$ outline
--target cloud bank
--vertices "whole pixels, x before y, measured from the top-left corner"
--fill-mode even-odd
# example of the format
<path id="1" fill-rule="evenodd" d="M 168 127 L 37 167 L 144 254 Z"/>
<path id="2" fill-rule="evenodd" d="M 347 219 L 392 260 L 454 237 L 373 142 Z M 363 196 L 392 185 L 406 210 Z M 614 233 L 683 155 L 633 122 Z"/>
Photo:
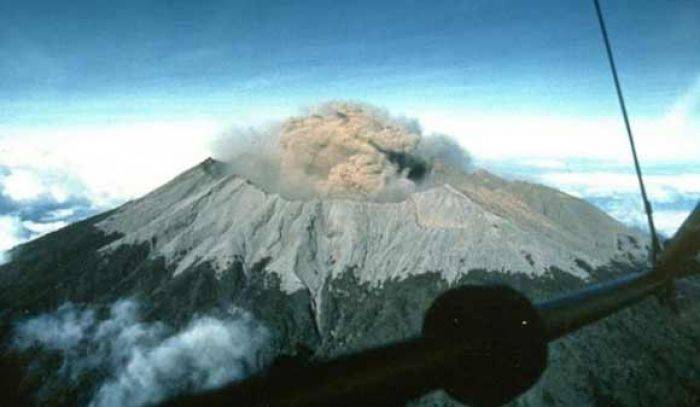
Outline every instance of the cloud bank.
<path id="1" fill-rule="evenodd" d="M 0 165 L 0 265 L 9 258 L 8 252 L 12 247 L 65 226 L 70 223 L 107 209 L 111 205 L 100 204 L 81 181 L 61 171 L 49 171 L 27 167 L 8 167 Z"/>
<path id="2" fill-rule="evenodd" d="M 62 356 L 62 364 L 56 373 L 60 379 L 75 384 L 82 376 L 109 373 L 108 378 L 97 386 L 90 406 L 136 406 L 152 404 L 182 393 L 211 389 L 245 377 L 260 368 L 263 362 L 260 356 L 269 336 L 268 331 L 245 312 L 235 311 L 223 319 L 206 316 L 195 318 L 178 333 L 160 322 L 145 322 L 140 319 L 138 303 L 130 300 L 121 300 L 112 305 L 106 318 L 100 319 L 96 310 L 67 303 L 53 313 L 41 315 L 19 323 L 16 327 L 13 343 L 14 348 L 23 351 L 34 349 L 59 352 Z"/>
<path id="3" fill-rule="evenodd" d="M 478 159 L 495 161 L 535 159 L 540 160 L 560 160 L 567 161 L 585 159 L 618 164 L 631 162 L 631 155 L 624 124 L 616 112 L 607 117 L 556 116 L 534 112 L 530 114 L 477 112 L 456 107 L 412 109 L 408 113 L 418 118 L 425 129 L 432 132 L 442 132 L 452 135 Z M 642 164 L 661 163 L 696 163 L 700 146 L 700 114 L 691 112 L 691 102 L 681 104 L 662 117 L 647 117 L 633 118 L 632 122 L 637 148 Z M 688 96 L 689 101 L 696 100 Z"/>

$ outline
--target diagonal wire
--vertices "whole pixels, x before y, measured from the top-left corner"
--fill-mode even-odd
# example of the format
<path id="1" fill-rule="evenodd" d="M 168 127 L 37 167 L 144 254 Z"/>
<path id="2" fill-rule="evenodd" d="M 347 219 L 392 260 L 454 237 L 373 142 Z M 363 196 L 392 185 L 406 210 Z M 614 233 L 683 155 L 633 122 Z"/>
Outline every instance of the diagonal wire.
<path id="1" fill-rule="evenodd" d="M 651 253 L 652 264 L 656 264 L 657 260 L 657 256 L 660 249 L 660 245 L 654 224 L 651 204 L 648 199 L 639 162 L 635 144 L 621 87 L 606 27 L 599 2 L 599 0 L 593 0 L 600 27 L 605 44 L 606 51 L 613 77 L 619 103 L 622 113 L 633 157 L 636 173 L 640 188 L 648 223 L 649 231 L 651 235 L 652 250 Z"/>

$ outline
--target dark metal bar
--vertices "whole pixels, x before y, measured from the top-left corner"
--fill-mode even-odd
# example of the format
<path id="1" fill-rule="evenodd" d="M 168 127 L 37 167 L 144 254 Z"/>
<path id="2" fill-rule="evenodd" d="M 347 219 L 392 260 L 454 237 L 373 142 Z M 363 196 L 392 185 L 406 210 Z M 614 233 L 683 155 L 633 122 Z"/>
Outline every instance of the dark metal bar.
<path id="1" fill-rule="evenodd" d="M 455 346 L 451 344 L 439 344 L 419 338 L 409 340 L 322 362 L 315 363 L 311 366 L 295 365 L 274 368 L 264 376 L 256 376 L 224 389 L 169 401 L 166 405 L 171 407 L 182 406 L 277 406 L 291 407 L 312 406 L 349 406 L 366 405 L 399 406 L 442 386 L 441 379 L 447 366 L 454 360 L 473 361 L 480 366 L 479 359 L 485 359 L 485 353 L 472 350 L 467 346 Z M 465 378 L 467 382 L 478 377 L 479 371 Z"/>
<path id="2" fill-rule="evenodd" d="M 537 305 L 547 332 L 548 338 L 551 341 L 607 316 L 623 308 L 642 300 L 650 295 L 667 289 L 674 279 L 698 270 L 685 266 L 687 261 L 692 261 L 700 249 L 700 202 L 684 222 L 659 258 L 655 269 L 651 272 L 629 275 L 609 282 L 593 285 L 572 293 L 568 293 L 549 301 Z"/>
<path id="3" fill-rule="evenodd" d="M 543 319 L 549 342 L 559 338 L 582 327 L 605 317 L 623 308 L 631 305 L 662 289 L 668 283 L 667 279 L 660 278 L 653 273 L 634 274 L 610 282 L 593 285 L 576 292 L 563 295 L 558 298 L 536 305 Z"/>
<path id="4" fill-rule="evenodd" d="M 450 350 L 431 346 L 420 338 L 389 345 L 360 353 L 349 355 L 328 361 L 316 363 L 312 366 L 295 365 L 277 366 L 264 376 L 257 376 L 222 390 L 187 397 L 169 402 L 168 406 L 286 406 L 360 405 L 364 402 L 379 405 L 399 405 L 423 394 L 438 386 L 439 370 L 444 359 L 449 358 Z"/>
<path id="5" fill-rule="evenodd" d="M 632 153 L 637 177 L 646 214 L 651 237 L 652 249 L 651 254 L 652 264 L 656 264 L 657 259 L 657 255 L 660 249 L 660 244 L 653 220 L 652 207 L 646 193 L 646 191 L 638 158 L 634 139 L 619 78 L 617 72 L 616 65 L 613 56 L 612 49 L 599 2 L 599 0 L 594 0 L 594 3 L 599 24 L 604 40 L 607 58 L 609 62 L 612 73 L 618 100 L 623 117 L 628 138 Z"/>

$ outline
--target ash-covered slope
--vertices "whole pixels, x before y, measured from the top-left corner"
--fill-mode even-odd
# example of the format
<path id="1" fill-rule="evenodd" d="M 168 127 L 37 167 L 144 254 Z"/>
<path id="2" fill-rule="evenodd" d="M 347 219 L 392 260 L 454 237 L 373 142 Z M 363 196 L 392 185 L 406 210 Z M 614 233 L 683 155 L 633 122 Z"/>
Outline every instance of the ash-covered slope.
<path id="1" fill-rule="evenodd" d="M 271 257 L 266 269 L 279 275 L 286 292 L 315 287 L 310 269 L 321 278 L 336 276 L 352 266 L 361 281 L 379 285 L 387 279 L 399 279 L 429 271 L 439 271 L 449 282 L 471 269 L 510 270 L 531 275 L 542 275 L 553 267 L 585 279 L 589 269 L 615 261 L 628 263 L 643 260 L 646 250 L 640 246 L 643 238 L 585 202 L 549 188 L 524 182 L 507 182 L 482 170 L 466 175 L 455 186 L 445 183 L 411 194 L 403 201 L 381 203 L 343 199 L 291 200 L 270 192 L 226 170 L 226 164 L 209 159 L 141 199 L 128 203 L 95 225 L 105 232 L 124 236 L 101 250 L 108 252 L 122 245 L 149 242 L 154 256 L 162 255 L 169 265 L 174 265 L 176 274 L 198 263 L 211 262 L 218 271 L 224 270 L 237 257 L 250 264 Z"/>
<path id="2" fill-rule="evenodd" d="M 245 309 L 269 329 L 272 338 L 265 351 L 269 356 L 295 352 L 300 345 L 311 349 L 312 357 L 326 357 L 414 335 L 420 330 L 422 315 L 433 299 L 452 284 L 505 282 L 537 299 L 618 274 L 637 271 L 644 267 L 646 250 L 643 238 L 583 201 L 552 189 L 528 183 L 507 181 L 480 170 L 468 174 L 443 171 L 429 187 L 421 188 L 393 202 L 374 202 L 335 198 L 295 200 L 276 194 L 231 172 L 227 164 L 209 159 L 144 197 L 105 214 L 68 227 L 16 249 L 11 263 L 0 266 L 0 306 L 5 336 L 15 321 L 55 309 L 67 301 L 101 308 L 123 298 L 135 298 L 145 304 L 147 318 L 181 326 L 198 313 L 224 314 L 232 308 Z M 700 348 L 700 323 L 697 306 L 675 318 L 651 300 L 558 342 L 551 348 L 551 366 L 539 384 L 515 404 L 522 405 L 696 405 L 700 372 L 695 358 Z M 100 377 L 67 383 L 51 376 L 51 369 L 59 369 L 54 358 L 34 366 L 23 386 L 42 402 L 87 404 Z M 440 406 L 452 402 L 439 393 L 417 403 Z"/>
<path id="3" fill-rule="evenodd" d="M 559 270 L 582 279 L 589 279 L 591 269 L 615 262 L 630 264 L 642 261 L 646 251 L 641 245 L 642 238 L 590 205 L 560 192 L 525 182 L 507 182 L 484 171 L 467 174 L 452 180 L 454 185 L 440 183 L 410 194 L 402 201 L 381 203 L 340 199 L 291 200 L 267 191 L 227 170 L 224 163 L 208 160 L 141 199 L 128 203 L 95 225 L 105 233 L 123 236 L 100 250 L 107 254 L 123 245 L 149 244 L 153 258 L 162 256 L 175 275 L 204 263 L 210 264 L 219 275 L 237 261 L 252 265 L 266 261 L 266 271 L 277 275 L 283 292 L 292 293 L 301 290 L 310 292 L 316 309 L 321 309 L 323 289 L 329 279 L 336 278 L 351 269 L 360 282 L 378 288 L 387 280 L 400 281 L 410 276 L 434 271 L 451 284 L 471 270 L 505 271 L 540 277 L 552 270 Z"/>

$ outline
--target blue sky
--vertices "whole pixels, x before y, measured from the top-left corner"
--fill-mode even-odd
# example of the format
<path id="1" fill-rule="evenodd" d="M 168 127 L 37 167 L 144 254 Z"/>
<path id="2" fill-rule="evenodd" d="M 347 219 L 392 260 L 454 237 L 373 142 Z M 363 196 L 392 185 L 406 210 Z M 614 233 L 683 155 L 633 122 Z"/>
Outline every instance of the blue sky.
<path id="1" fill-rule="evenodd" d="M 626 141 L 591 1 L 232 1 L 70 1 L 0 1 L 0 177 L 5 246 L 33 235 L 33 223 L 67 222 L 139 195 L 206 156 L 209 139 L 229 126 L 256 124 L 294 114 L 299 108 L 332 99 L 353 99 L 385 107 L 393 113 L 417 117 L 426 130 L 450 133 L 476 156 L 477 162 L 494 170 L 550 184 L 588 199 L 626 221 L 639 217 L 628 175 L 632 174 Z M 700 195 L 700 23 L 699 0 L 602 1 L 643 163 L 659 185 L 655 189 L 659 207 L 671 208 L 676 223 Z M 70 209 L 81 202 L 73 217 L 51 218 L 43 208 Z M 672 233 L 674 221 L 664 229 Z"/>
<path id="2" fill-rule="evenodd" d="M 3 43 L 0 67 L 1 117 L 4 122 L 26 124 L 84 121 L 108 118 L 145 118 L 187 115 L 225 117 L 238 105 L 295 107 L 327 98 L 366 99 L 401 109 L 424 106 L 458 106 L 478 111 L 548 112 L 580 116 L 602 116 L 615 108 L 607 67 L 591 2 L 551 0 L 531 2 L 505 1 L 245 1 L 3 2 L 1 35 Z M 700 4 L 694 0 L 603 1 L 632 114 L 657 117 L 695 83 L 700 62 Z"/>

